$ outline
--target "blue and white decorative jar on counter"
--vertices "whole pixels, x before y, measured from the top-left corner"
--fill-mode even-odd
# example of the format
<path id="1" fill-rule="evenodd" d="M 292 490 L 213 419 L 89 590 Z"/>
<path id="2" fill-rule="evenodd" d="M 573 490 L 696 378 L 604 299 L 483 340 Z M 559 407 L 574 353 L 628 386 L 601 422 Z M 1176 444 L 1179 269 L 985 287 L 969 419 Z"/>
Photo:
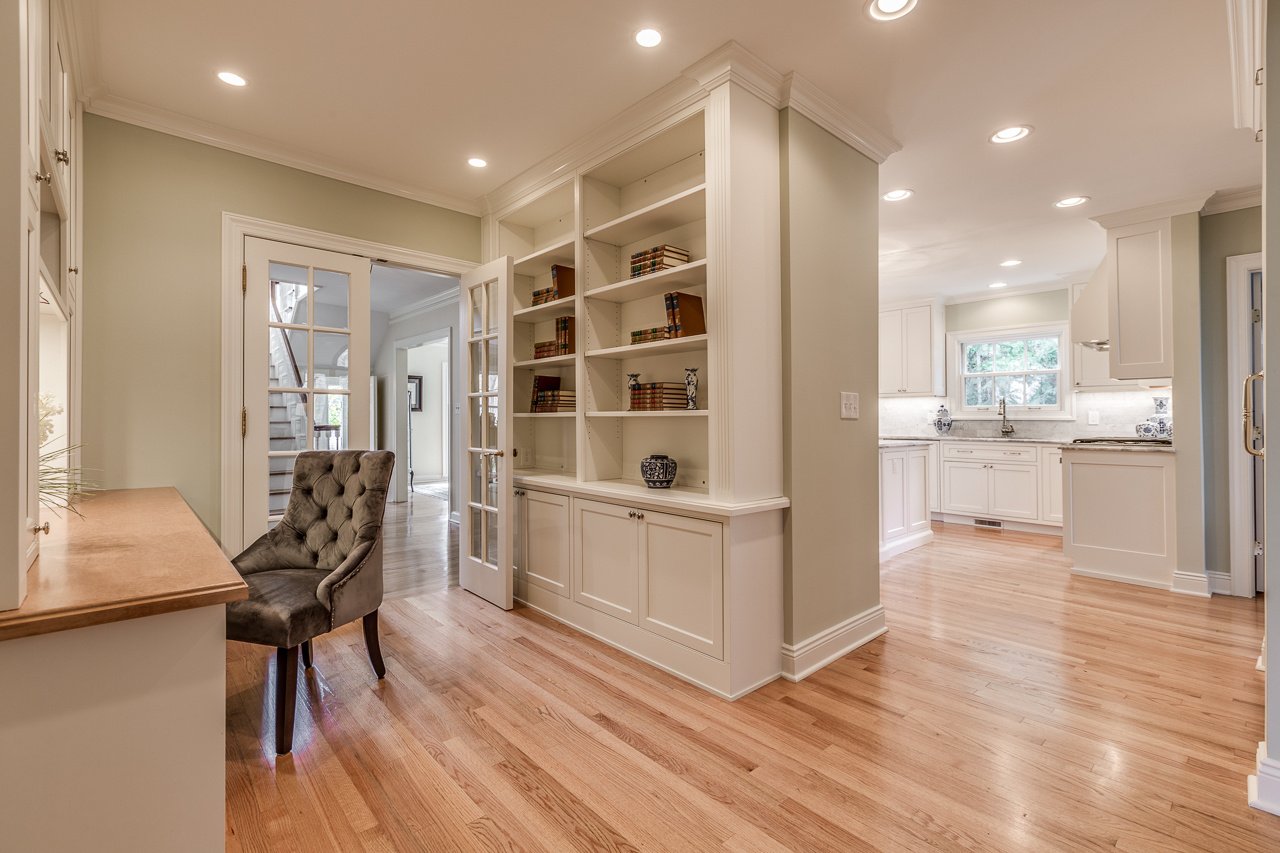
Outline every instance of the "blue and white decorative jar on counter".
<path id="1" fill-rule="evenodd" d="M 644 458 L 640 464 L 642 477 L 649 488 L 660 489 L 670 488 L 676 479 L 677 465 L 676 460 L 664 454 L 654 454 Z"/>
<path id="2" fill-rule="evenodd" d="M 1173 418 L 1170 412 L 1170 399 L 1166 397 L 1152 397 L 1157 413 L 1147 418 L 1147 420 L 1136 425 L 1135 429 L 1138 436 L 1153 439 L 1173 439 Z"/>
<path id="3" fill-rule="evenodd" d="M 933 425 L 937 433 L 941 436 L 945 436 L 950 434 L 953 424 L 953 419 L 945 404 L 939 406 L 933 421 Z"/>

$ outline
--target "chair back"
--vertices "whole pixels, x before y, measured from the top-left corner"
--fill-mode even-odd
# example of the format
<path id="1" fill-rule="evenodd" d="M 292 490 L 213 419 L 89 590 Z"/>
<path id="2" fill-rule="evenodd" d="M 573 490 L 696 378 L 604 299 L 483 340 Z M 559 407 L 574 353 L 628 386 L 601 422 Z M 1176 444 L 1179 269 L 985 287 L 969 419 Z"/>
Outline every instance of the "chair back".
<path id="1" fill-rule="evenodd" d="M 280 527 L 292 529 L 300 560 L 322 570 L 332 570 L 342 563 L 358 544 L 380 540 L 387 493 L 394 464 L 394 455 L 391 451 L 344 450 L 340 451 L 311 451 L 300 453 L 295 460 L 292 491 Z M 285 537 L 276 537 L 276 546 L 281 545 Z"/>

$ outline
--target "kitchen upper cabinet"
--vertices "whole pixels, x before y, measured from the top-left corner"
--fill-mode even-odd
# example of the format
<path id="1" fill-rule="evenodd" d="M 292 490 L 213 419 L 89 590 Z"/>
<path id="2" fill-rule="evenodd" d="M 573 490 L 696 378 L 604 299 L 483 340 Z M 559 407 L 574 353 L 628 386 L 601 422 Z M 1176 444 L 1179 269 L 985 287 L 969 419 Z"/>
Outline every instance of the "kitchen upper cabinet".
<path id="1" fill-rule="evenodd" d="M 1121 381 L 1173 377 L 1173 309 L 1172 232 L 1171 219 L 1165 218 L 1110 229 L 1108 233 L 1110 364 L 1110 376 Z"/>
<path id="2" fill-rule="evenodd" d="M 945 395 L 945 378 L 942 309 L 933 302 L 885 309 L 880 312 L 879 325 L 879 388 L 881 396 L 916 395 Z"/>
<path id="3" fill-rule="evenodd" d="M 1052 523 L 1062 523 L 1064 519 L 1064 508 L 1062 453 L 1061 448 L 1043 447 L 1041 451 L 1041 520 Z"/>
<path id="4" fill-rule="evenodd" d="M 1107 314 L 1108 285 L 1105 275 L 1106 261 L 1087 284 L 1077 284 L 1072 287 L 1073 304 L 1071 318 L 1073 364 L 1072 369 L 1073 387 L 1079 390 L 1120 390 L 1136 387 L 1131 383 L 1124 383 L 1111 378 L 1110 352 L 1083 343 L 1108 339 Z"/>
<path id="5" fill-rule="evenodd" d="M 569 596 L 570 580 L 570 535 L 569 498 L 556 494 L 517 489 L 515 507 L 515 534 L 516 574 L 520 579 L 565 597 Z"/>

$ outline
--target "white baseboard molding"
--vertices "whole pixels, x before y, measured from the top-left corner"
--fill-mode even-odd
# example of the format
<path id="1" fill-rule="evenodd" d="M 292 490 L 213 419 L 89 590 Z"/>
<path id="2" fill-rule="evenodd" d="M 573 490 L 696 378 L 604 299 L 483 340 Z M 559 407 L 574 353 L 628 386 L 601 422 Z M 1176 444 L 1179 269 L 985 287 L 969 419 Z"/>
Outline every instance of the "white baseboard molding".
<path id="1" fill-rule="evenodd" d="M 449 518 L 449 524 L 460 525 L 460 513 L 456 511 L 450 513 Z"/>
<path id="2" fill-rule="evenodd" d="M 1006 519 L 991 519 L 1001 521 L 1002 527 L 998 528 L 978 528 L 997 532 L 1005 530 L 1034 533 L 1063 537 L 1063 526 L 1059 523 L 1048 523 L 1010 520 Z M 935 513 L 932 519 L 946 523 L 975 527 L 975 517 L 958 515 L 947 513 Z"/>
<path id="3" fill-rule="evenodd" d="M 1072 567 L 1071 573 L 1078 576 L 1125 583 L 1159 589 L 1170 590 L 1170 583 L 1157 580 L 1122 575 L 1114 573 L 1077 567 Z"/>
<path id="4" fill-rule="evenodd" d="M 1170 588 L 1173 592 L 1207 598 L 1211 596 L 1210 587 L 1210 580 L 1207 574 L 1203 572 L 1175 570 Z"/>
<path id="5" fill-rule="evenodd" d="M 926 530 L 882 546 L 879 553 L 882 561 L 930 543 L 934 537 L 932 530 Z"/>
<path id="6" fill-rule="evenodd" d="M 1209 582 L 1209 590 L 1212 595 L 1232 595 L 1232 579 L 1231 574 L 1227 572 L 1209 571 L 1207 574 Z"/>
<path id="7" fill-rule="evenodd" d="M 793 682 L 797 682 L 883 634 L 887 631 L 884 609 L 880 604 L 818 633 L 795 645 L 784 644 L 782 648 L 783 678 Z"/>
<path id="8" fill-rule="evenodd" d="M 1267 745 L 1264 740 L 1258 745 L 1256 773 L 1248 777 L 1248 801 L 1250 806 L 1280 816 L 1280 762 L 1267 756 Z"/>

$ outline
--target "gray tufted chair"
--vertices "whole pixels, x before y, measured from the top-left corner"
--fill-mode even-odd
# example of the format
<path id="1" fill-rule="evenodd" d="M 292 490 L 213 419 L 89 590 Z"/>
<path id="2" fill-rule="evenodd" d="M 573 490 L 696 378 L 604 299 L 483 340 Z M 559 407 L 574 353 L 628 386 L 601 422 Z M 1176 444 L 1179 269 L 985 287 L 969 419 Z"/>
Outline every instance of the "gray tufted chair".
<path id="1" fill-rule="evenodd" d="M 361 617 L 371 664 L 380 680 L 385 674 L 377 633 L 377 611 L 383 599 L 382 550 L 382 525 L 388 487 L 394 464 L 394 454 L 388 451 L 306 451 L 296 457 L 290 499 L 281 522 L 232 561 L 250 589 L 249 599 L 227 605 L 227 639 L 277 647 L 275 736 L 277 754 L 291 752 L 299 649 L 306 669 L 312 666 L 311 639 Z"/>

